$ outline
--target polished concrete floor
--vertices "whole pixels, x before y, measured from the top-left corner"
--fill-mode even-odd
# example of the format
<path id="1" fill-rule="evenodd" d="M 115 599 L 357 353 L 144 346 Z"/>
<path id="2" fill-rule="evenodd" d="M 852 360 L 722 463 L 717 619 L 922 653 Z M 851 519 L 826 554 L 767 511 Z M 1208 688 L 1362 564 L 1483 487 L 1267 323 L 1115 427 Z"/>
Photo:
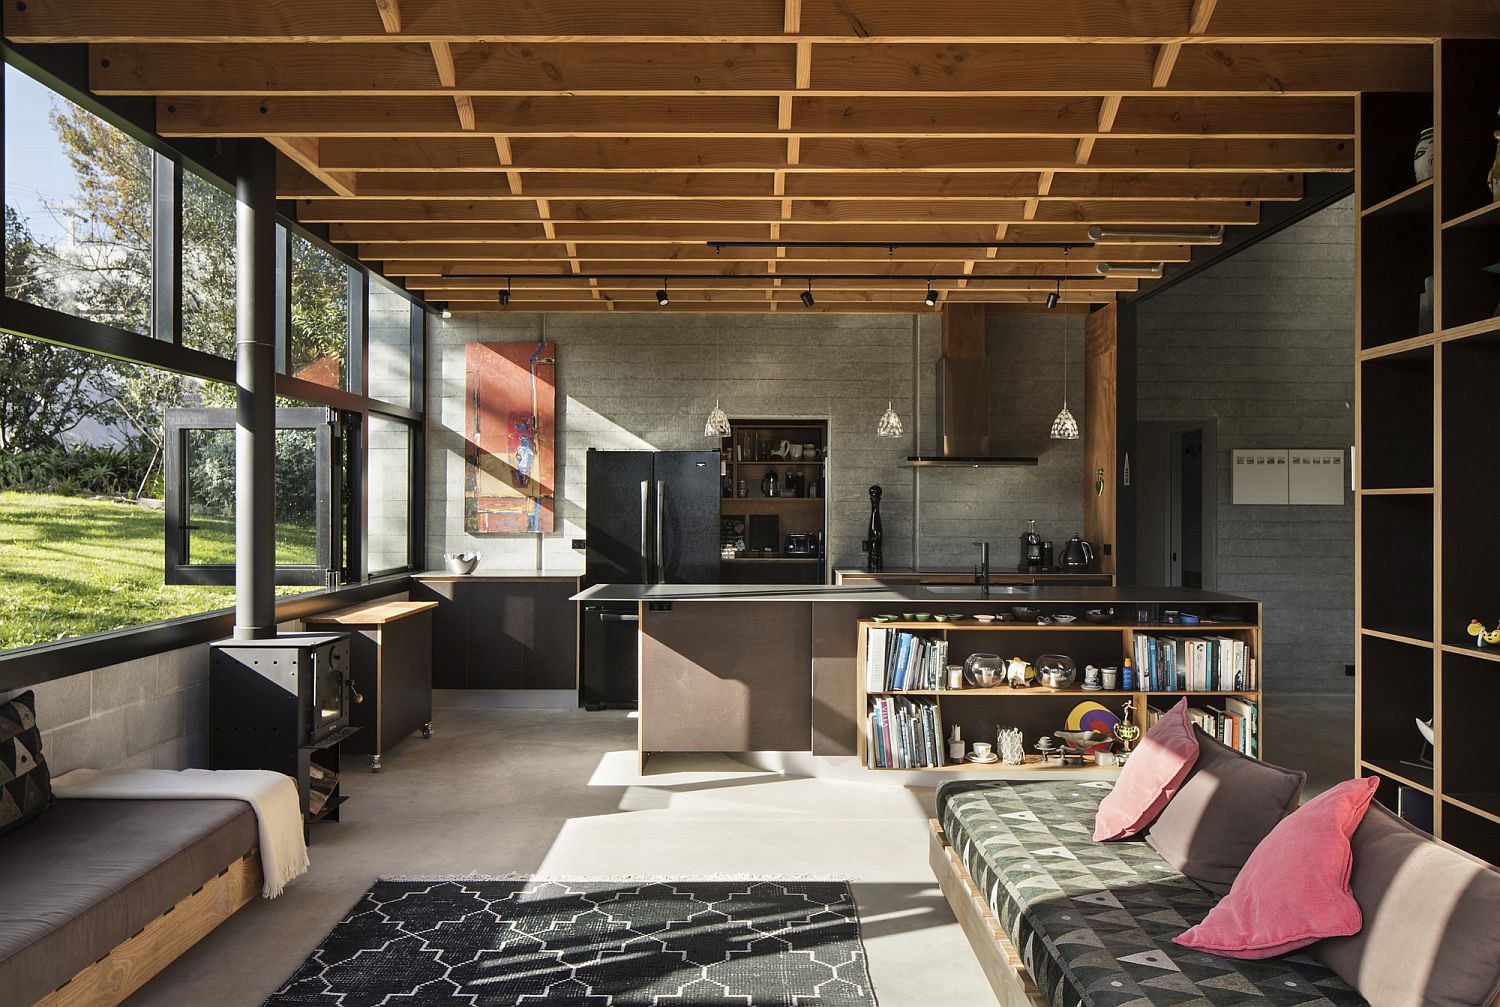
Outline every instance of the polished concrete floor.
<path id="1" fill-rule="evenodd" d="M 709 878 L 715 875 L 847 879 L 854 884 L 874 987 L 882 1007 L 989 1007 L 995 1001 L 927 866 L 925 820 L 931 816 L 932 792 L 877 783 L 834 782 L 754 772 L 724 757 L 658 757 L 644 779 L 636 771 L 634 722 L 622 713 L 454 708 L 436 710 L 434 739 L 410 738 L 389 754 L 379 776 L 356 766 L 346 775 L 348 798 L 342 821 L 315 827 L 311 871 L 275 901 L 253 901 L 126 1003 L 131 1007 L 252 1007 L 276 989 L 377 877 L 531 874 L 602 879 L 637 877 Z M 1309 772 L 1312 792 L 1350 775 L 1352 702 L 1345 696 L 1268 699 L 1268 757 Z"/>

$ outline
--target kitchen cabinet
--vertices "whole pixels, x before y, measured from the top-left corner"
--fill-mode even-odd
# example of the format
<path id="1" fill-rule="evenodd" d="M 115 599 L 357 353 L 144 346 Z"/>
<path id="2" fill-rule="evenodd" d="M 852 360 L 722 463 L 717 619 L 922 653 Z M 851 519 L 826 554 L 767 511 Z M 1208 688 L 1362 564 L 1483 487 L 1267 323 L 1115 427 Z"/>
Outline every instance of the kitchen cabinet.
<path id="1" fill-rule="evenodd" d="M 413 580 L 412 599 L 436 602 L 432 644 L 434 688 L 454 689 L 535 690 L 577 690 L 577 605 L 569 599 L 577 590 L 577 577 L 478 576 L 419 576 Z"/>
<path id="2" fill-rule="evenodd" d="M 425 736 L 431 736 L 432 702 L 432 616 L 439 606 L 434 601 L 398 601 L 363 604 L 306 618 L 307 625 L 351 633 L 353 683 L 363 700 L 351 707 L 351 725 L 361 730 L 343 743 L 346 753 L 369 755 L 371 771 L 379 771 L 383 755 L 399 742 L 420 729 Z"/>

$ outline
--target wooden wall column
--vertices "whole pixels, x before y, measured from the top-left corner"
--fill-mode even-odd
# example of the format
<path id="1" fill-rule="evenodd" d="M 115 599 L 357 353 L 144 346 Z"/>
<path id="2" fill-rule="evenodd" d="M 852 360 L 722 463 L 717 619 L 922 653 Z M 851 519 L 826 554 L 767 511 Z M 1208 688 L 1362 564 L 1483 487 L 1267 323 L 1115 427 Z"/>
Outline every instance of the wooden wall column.
<path id="1" fill-rule="evenodd" d="M 1117 455 L 1118 412 L 1117 377 L 1119 362 L 1117 335 L 1119 312 L 1117 304 L 1111 303 L 1087 316 L 1085 323 L 1085 409 L 1082 425 L 1084 456 L 1083 470 L 1084 538 L 1094 546 L 1098 572 L 1116 574 L 1118 510 L 1120 476 Z"/>

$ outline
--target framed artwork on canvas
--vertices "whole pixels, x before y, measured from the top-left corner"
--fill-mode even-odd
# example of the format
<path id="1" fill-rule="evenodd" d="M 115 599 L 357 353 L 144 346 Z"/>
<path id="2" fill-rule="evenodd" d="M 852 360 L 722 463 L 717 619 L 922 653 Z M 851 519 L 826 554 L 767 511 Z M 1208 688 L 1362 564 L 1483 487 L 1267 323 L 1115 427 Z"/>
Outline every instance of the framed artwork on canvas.
<path id="1" fill-rule="evenodd" d="M 466 345 L 465 474 L 465 530 L 471 534 L 546 534 L 554 531 L 555 489 L 555 343 L 473 342 Z"/>

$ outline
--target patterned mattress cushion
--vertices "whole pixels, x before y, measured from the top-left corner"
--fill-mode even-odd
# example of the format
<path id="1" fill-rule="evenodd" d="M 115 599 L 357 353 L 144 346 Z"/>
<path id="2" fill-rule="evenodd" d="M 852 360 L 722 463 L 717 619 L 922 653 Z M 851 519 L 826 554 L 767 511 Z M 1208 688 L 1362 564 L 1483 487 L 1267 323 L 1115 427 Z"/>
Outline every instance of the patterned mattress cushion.
<path id="1" fill-rule="evenodd" d="M 1356 1007 L 1366 1002 L 1334 973 L 1303 952 L 1260 961 L 1239 961 L 1181 947 L 1170 940 L 1202 919 L 1217 899 L 1175 870 L 1142 841 L 1096 843 L 1091 839 L 1097 805 L 1113 784 L 1096 780 L 1024 782 L 958 782 L 942 785 L 937 796 L 939 819 L 946 835 L 1019 953 L 1047 1002 L 1055 1007 L 1153 1007 L 1159 1005 L 1202 1007 Z"/>

